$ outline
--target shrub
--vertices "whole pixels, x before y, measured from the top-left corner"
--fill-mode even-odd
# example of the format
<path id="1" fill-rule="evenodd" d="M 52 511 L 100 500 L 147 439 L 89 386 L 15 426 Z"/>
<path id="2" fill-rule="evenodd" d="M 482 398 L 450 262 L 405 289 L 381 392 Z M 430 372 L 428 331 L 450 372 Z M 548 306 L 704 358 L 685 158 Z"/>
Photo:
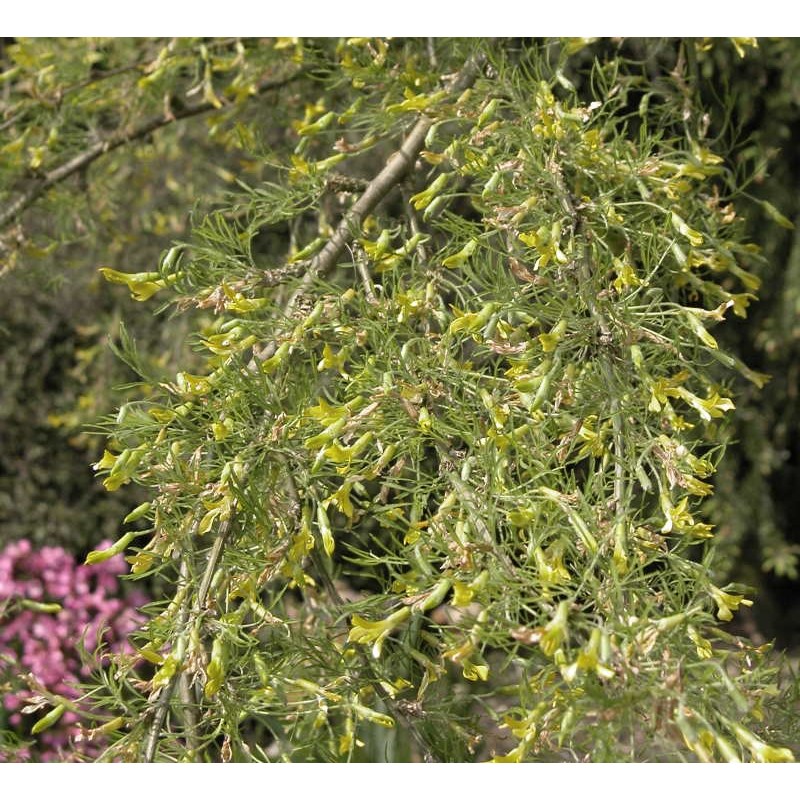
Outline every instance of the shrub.
<path id="1" fill-rule="evenodd" d="M 104 423 L 109 445 L 95 467 L 111 493 L 136 484 L 149 498 L 125 518 L 145 520 L 148 530 L 125 534 L 90 562 L 120 553 L 146 532 L 129 557 L 135 575 L 154 578 L 167 588 L 133 640 L 148 666 L 113 653 L 91 694 L 92 710 L 116 715 L 103 759 L 223 760 L 492 759 L 499 761 L 644 759 L 791 760 L 797 717 L 786 719 L 797 680 L 730 624 L 753 591 L 724 577 L 705 507 L 726 443 L 739 380 L 761 387 L 766 378 L 720 348 L 714 328 L 755 301 L 760 253 L 747 238 L 739 204 L 745 186 L 699 100 L 699 86 L 718 41 L 345 40 L 218 43 L 230 58 L 207 46 L 164 48 L 136 82 L 135 107 L 156 115 L 116 129 L 83 155 L 88 160 L 189 114 L 212 113 L 212 129 L 242 143 L 248 152 L 230 200 L 193 217 L 192 229 L 151 266 L 103 266 L 103 275 L 137 299 L 193 312 L 195 359 L 169 375 L 123 340 L 122 356 L 141 378 L 140 393 Z M 260 140 L 241 108 L 262 92 L 283 92 L 274 130 Z M 14 219 L 38 197 L 35 182 L 5 212 Z M 178 107 L 166 87 L 185 93 L 190 104 Z M 33 156 L 58 159 L 43 140 Z"/>
<path id="2" fill-rule="evenodd" d="M 297 145 L 273 182 L 248 189 L 196 223 L 191 241 L 175 243 L 152 273 L 103 272 L 139 300 L 173 293 L 177 308 L 213 308 L 218 318 L 195 338 L 206 367 L 157 384 L 141 370 L 150 397 L 107 425 L 114 442 L 97 466 L 109 491 L 132 481 L 151 490 L 152 541 L 132 558 L 137 573 L 160 573 L 176 586 L 172 602 L 142 630 L 142 645 L 159 667 L 136 698 L 137 675 L 130 672 L 125 713 L 129 730 L 105 753 L 167 758 L 334 760 L 366 757 L 376 741 L 436 760 L 651 759 L 792 760 L 783 732 L 774 745 L 764 708 L 781 679 L 760 648 L 724 628 L 747 599 L 748 588 L 716 581 L 712 527 L 700 515 L 724 446 L 733 371 L 759 386 L 766 379 L 720 349 L 710 329 L 753 299 L 757 248 L 748 243 L 734 205 L 738 189 L 695 101 L 694 44 L 678 44 L 675 84 L 642 97 L 639 65 L 618 55 L 587 65 L 578 41 L 514 47 L 460 42 L 439 54 L 441 75 L 421 70 L 418 41 L 379 47 L 355 41 L 303 50 L 329 91 L 296 122 Z M 257 261 L 251 249 L 263 230 L 288 232 L 286 254 Z M 400 145 L 384 166 L 361 156 L 377 143 L 396 138 Z"/>

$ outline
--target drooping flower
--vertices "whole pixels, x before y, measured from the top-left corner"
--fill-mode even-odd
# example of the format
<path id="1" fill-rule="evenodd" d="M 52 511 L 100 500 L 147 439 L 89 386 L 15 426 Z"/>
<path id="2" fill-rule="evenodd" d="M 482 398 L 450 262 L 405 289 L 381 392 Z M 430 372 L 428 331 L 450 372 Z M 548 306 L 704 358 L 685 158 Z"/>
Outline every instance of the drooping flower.
<path id="1" fill-rule="evenodd" d="M 547 656 L 552 657 L 561 646 L 566 638 L 567 632 L 567 622 L 569 606 L 569 601 L 561 601 L 558 606 L 555 614 L 551 621 L 545 625 L 539 642 L 540 647 Z"/>
<path id="2" fill-rule="evenodd" d="M 348 635 L 348 641 L 366 644 L 373 643 L 372 654 L 376 659 L 380 656 L 383 644 L 390 634 L 411 615 L 411 608 L 407 606 L 400 609 L 382 620 L 372 621 L 368 620 L 354 613 L 351 622 L 352 627 Z"/>

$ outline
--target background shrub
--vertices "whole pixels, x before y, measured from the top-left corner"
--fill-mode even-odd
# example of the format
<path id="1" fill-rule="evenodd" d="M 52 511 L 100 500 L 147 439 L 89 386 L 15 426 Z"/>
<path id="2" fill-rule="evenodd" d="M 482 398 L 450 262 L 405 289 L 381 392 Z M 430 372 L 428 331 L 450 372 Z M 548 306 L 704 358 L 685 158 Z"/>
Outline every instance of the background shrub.
<path id="1" fill-rule="evenodd" d="M 79 723 L 84 706 L 71 704 L 83 695 L 81 686 L 91 675 L 89 663 L 81 658 L 82 649 L 92 654 L 106 646 L 116 653 L 131 653 L 126 636 L 143 622 L 145 616 L 138 610 L 148 599 L 138 587 L 125 593 L 118 576 L 127 570 L 122 555 L 93 565 L 78 564 L 74 555 L 60 547 L 48 546 L 37 549 L 26 539 L 4 546 L 0 555 L 0 680 L 4 688 L 3 707 L 0 711 L 0 727 L 8 746 L 14 739 L 24 744 L 0 754 L 3 759 L 54 761 L 70 760 L 98 753 L 102 746 L 102 740 L 87 741 Z M 29 740 L 30 728 L 44 715 L 37 710 L 48 700 L 51 705 L 66 700 L 67 708 L 56 724 L 41 733 L 35 741 Z"/>

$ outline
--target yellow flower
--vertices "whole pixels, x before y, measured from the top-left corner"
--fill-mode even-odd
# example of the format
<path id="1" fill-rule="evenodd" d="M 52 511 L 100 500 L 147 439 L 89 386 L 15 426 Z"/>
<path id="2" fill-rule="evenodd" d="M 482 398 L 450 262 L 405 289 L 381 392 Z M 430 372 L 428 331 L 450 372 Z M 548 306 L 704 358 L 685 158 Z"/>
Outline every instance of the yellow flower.
<path id="1" fill-rule="evenodd" d="M 545 655 L 552 657 L 561 646 L 566 637 L 567 631 L 567 621 L 569 605 L 569 601 L 561 601 L 552 620 L 544 627 L 539 644 Z"/>
<path id="2" fill-rule="evenodd" d="M 346 464 L 357 458 L 374 439 L 374 434 L 368 431 L 360 437 L 350 447 L 343 447 L 340 443 L 336 442 L 324 449 L 324 456 L 336 464 Z"/>
<path id="3" fill-rule="evenodd" d="M 327 513 L 323 505 L 319 504 L 316 509 L 317 515 L 317 521 L 321 536 L 324 550 L 329 557 L 332 555 L 335 547 L 335 541 L 334 537 Z"/>
<path id="4" fill-rule="evenodd" d="M 348 373 L 345 370 L 345 365 L 350 354 L 350 348 L 346 346 L 341 348 L 336 354 L 327 342 L 323 349 L 323 356 L 317 366 L 317 370 L 321 372 L 327 369 L 336 369 L 343 377 L 348 377 Z"/>
<path id="5" fill-rule="evenodd" d="M 617 274 L 613 284 L 617 291 L 621 292 L 625 289 L 641 285 L 642 281 L 638 276 L 633 266 L 627 259 L 623 261 L 622 259 L 615 257 L 612 261 Z"/>
<path id="6" fill-rule="evenodd" d="M 452 605 L 458 607 L 464 607 L 469 605 L 472 599 L 474 593 L 470 585 L 456 580 L 453 587 L 453 596 Z"/>
<path id="7" fill-rule="evenodd" d="M 473 333 L 483 328 L 488 323 L 491 316 L 497 309 L 499 305 L 493 301 L 485 304 L 479 312 L 462 314 L 458 316 L 451 323 L 448 330 L 451 333 L 462 331 Z"/>
<path id="8" fill-rule="evenodd" d="M 347 517 L 348 520 L 352 522 L 354 516 L 355 510 L 350 497 L 350 493 L 354 485 L 352 481 L 346 481 L 338 490 L 323 501 L 323 505 L 327 506 L 332 504 Z"/>
<path id="9" fill-rule="evenodd" d="M 373 657 L 377 658 L 380 656 L 383 644 L 387 637 L 410 616 L 412 610 L 408 607 L 403 607 L 383 620 L 371 621 L 365 619 L 359 615 L 354 614 L 351 623 L 352 627 L 348 636 L 348 641 L 363 643 L 373 643 L 372 652 Z"/>
<path id="10" fill-rule="evenodd" d="M 447 92 L 445 90 L 441 90 L 428 95 L 424 93 L 415 94 L 408 87 L 404 93 L 405 97 L 404 101 L 387 106 L 386 111 L 389 113 L 395 113 L 409 111 L 423 111 L 431 104 L 437 102 L 446 96 Z"/>
<path id="11" fill-rule="evenodd" d="M 597 457 L 603 456 L 606 449 L 604 445 L 605 432 L 606 426 L 601 426 L 600 431 L 595 431 L 594 428 L 597 422 L 597 415 L 588 415 L 582 422 L 578 434 L 578 438 L 585 443 L 580 449 L 578 455 L 580 456 L 593 455 Z"/>
<path id="12" fill-rule="evenodd" d="M 687 631 L 690 639 L 695 645 L 697 653 L 700 658 L 707 659 L 713 657 L 713 649 L 712 644 L 699 633 L 692 625 L 687 625 Z"/>
<path id="13" fill-rule="evenodd" d="M 107 281 L 115 283 L 127 285 L 134 299 L 141 302 L 145 301 L 158 291 L 165 287 L 166 283 L 157 272 L 126 273 L 109 268 L 104 267 L 99 270 Z"/>
<path id="14" fill-rule="evenodd" d="M 735 407 L 731 399 L 726 397 L 721 397 L 718 392 L 713 392 L 704 400 L 695 395 L 682 387 L 678 387 L 674 392 L 696 410 L 704 421 L 710 422 L 712 418 L 719 418 L 723 416 L 725 411 L 733 410 Z"/>
<path id="15" fill-rule="evenodd" d="M 103 470 L 110 470 L 116 463 L 118 456 L 112 453 L 108 450 L 104 448 L 103 458 L 94 464 L 94 471 Z"/>
<path id="16" fill-rule="evenodd" d="M 671 214 L 671 222 L 676 231 L 685 236 L 694 247 L 700 246 L 703 242 L 703 237 L 701 233 L 691 228 L 680 216 L 673 212 Z"/>
<path id="17" fill-rule="evenodd" d="M 464 265 L 477 248 L 478 244 L 478 239 L 472 239 L 466 243 L 460 251 L 446 258 L 442 261 L 442 265 L 448 268 L 458 268 Z"/>
<path id="18" fill-rule="evenodd" d="M 557 585 L 560 583 L 568 582 L 570 578 L 570 574 L 564 565 L 562 553 L 563 547 L 554 545 L 550 547 L 546 553 L 538 545 L 534 550 L 533 554 L 538 572 L 538 576 L 546 585 Z"/>
<path id="19" fill-rule="evenodd" d="M 212 647 L 211 659 L 206 669 L 207 680 L 204 689 L 204 696 L 209 699 L 218 693 L 225 679 L 227 654 L 223 637 L 219 636 L 214 641 Z"/>
<path id="20" fill-rule="evenodd" d="M 601 645 L 603 634 L 600 629 L 594 628 L 591 633 L 589 641 L 581 650 L 575 662 L 561 669 L 562 676 L 569 683 L 573 681 L 579 671 L 594 672 L 600 677 L 606 679 L 614 677 L 615 672 L 603 662 L 601 655 Z"/>
<path id="21" fill-rule="evenodd" d="M 489 667 L 486 665 L 477 665 L 473 664 L 468 660 L 466 659 L 462 661 L 462 673 L 464 677 L 471 681 L 475 681 L 479 680 L 484 681 L 488 680 L 489 672 Z"/>
<path id="22" fill-rule="evenodd" d="M 566 330 L 567 325 L 566 320 L 561 319 L 549 333 L 544 333 L 538 336 L 543 352 L 548 353 L 553 352 L 556 348 Z"/>
<path id="23" fill-rule="evenodd" d="M 178 670 L 180 665 L 178 658 L 174 653 L 170 653 L 164 660 L 159 670 L 153 676 L 151 680 L 151 686 L 153 690 L 159 689 L 168 685 Z"/>
<path id="24" fill-rule="evenodd" d="M 660 501 L 662 510 L 666 518 L 666 523 L 662 526 L 661 533 L 669 533 L 673 531 L 679 532 L 694 524 L 694 520 L 687 510 L 688 501 L 688 497 L 682 498 L 677 505 L 673 505 L 670 497 L 667 492 L 662 492 L 660 496 Z"/>
<path id="25" fill-rule="evenodd" d="M 755 761 L 761 763 L 770 763 L 791 762 L 795 761 L 793 754 L 788 748 L 776 747 L 768 744 L 751 732 L 739 724 L 731 721 L 727 722 L 738 740 L 749 749 Z"/>
<path id="26" fill-rule="evenodd" d="M 731 594 L 711 585 L 709 592 L 717 605 L 718 609 L 717 615 L 720 620 L 729 621 L 733 618 L 733 611 L 736 611 L 740 605 L 750 606 L 753 604 L 751 600 L 745 599 L 743 595 Z"/>
<path id="27" fill-rule="evenodd" d="M 343 415 L 332 422 L 320 433 L 306 440 L 304 444 L 307 449 L 314 449 L 330 443 L 344 428 L 347 422 L 347 417 Z"/>
<path id="28" fill-rule="evenodd" d="M 95 464 L 94 469 L 99 470 L 109 469 L 109 473 L 102 483 L 108 491 L 114 491 L 124 484 L 128 483 L 130 479 L 136 472 L 139 465 L 145 456 L 145 445 L 141 445 L 137 448 L 124 450 L 116 456 L 107 450 L 104 451 L 103 458 Z"/>
<path id="29" fill-rule="evenodd" d="M 391 717 L 373 710 L 359 703 L 352 703 L 351 708 L 359 718 L 375 723 L 383 727 L 390 728 L 394 727 L 394 721 Z"/>
<path id="30" fill-rule="evenodd" d="M 416 210 L 424 210 L 433 200 L 433 199 L 443 191 L 450 179 L 451 173 L 443 173 L 438 176 L 427 188 L 411 197 L 410 201 Z"/>
<path id="31" fill-rule="evenodd" d="M 523 742 L 504 755 L 496 755 L 491 759 L 491 763 L 521 763 L 525 755 L 528 746 L 527 742 Z"/>

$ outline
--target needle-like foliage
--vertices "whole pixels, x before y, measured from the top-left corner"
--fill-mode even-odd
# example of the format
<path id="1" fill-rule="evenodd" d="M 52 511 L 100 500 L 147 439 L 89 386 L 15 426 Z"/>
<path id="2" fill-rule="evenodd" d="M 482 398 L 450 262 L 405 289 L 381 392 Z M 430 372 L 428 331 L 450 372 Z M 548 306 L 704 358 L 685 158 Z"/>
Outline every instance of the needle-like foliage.
<path id="1" fill-rule="evenodd" d="M 195 219 L 191 239 L 176 243 L 150 272 L 103 271 L 108 280 L 127 285 L 135 299 L 213 312 L 213 323 L 197 330 L 193 340 L 202 367 L 163 379 L 141 376 L 148 395 L 109 423 L 110 444 L 97 469 L 109 491 L 134 481 L 151 497 L 133 516 L 151 521 L 146 540 L 126 533 L 119 542 L 138 576 L 158 575 L 172 590 L 133 639 L 143 661 L 115 658 L 96 701 L 123 719 L 106 759 L 227 760 L 793 760 L 785 730 L 771 730 L 771 707 L 784 679 L 765 651 L 725 628 L 740 606 L 751 604 L 747 587 L 715 583 L 713 529 L 700 510 L 725 444 L 725 421 L 736 409 L 729 382 L 737 372 L 758 386 L 766 379 L 720 349 L 712 330 L 755 298 L 757 248 L 745 241 L 728 156 L 707 139 L 708 121 L 698 106 L 695 43 L 670 43 L 673 70 L 651 84 L 644 66 L 619 53 L 591 60 L 582 41 L 351 41 L 295 43 L 293 57 L 319 92 L 283 143 L 270 149 L 271 180 L 241 185 L 226 205 Z"/>

